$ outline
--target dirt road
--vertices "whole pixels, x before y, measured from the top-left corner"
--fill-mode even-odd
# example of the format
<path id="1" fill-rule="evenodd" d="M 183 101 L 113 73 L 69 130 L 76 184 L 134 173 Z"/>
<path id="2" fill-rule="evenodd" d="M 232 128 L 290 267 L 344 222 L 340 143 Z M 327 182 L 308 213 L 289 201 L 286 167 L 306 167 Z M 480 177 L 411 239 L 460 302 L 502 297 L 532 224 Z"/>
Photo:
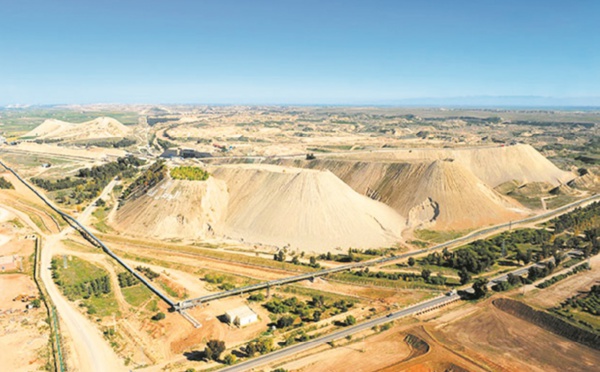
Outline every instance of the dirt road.
<path id="1" fill-rule="evenodd" d="M 64 298 L 52 279 L 50 267 L 53 253 L 53 247 L 70 232 L 72 228 L 68 228 L 57 234 L 47 235 L 36 229 L 39 234 L 43 237 L 41 255 L 41 268 L 40 276 L 62 320 L 63 328 L 70 336 L 72 340 L 72 349 L 75 355 L 73 359 L 77 365 L 70 365 L 70 370 L 102 372 L 109 371 L 127 371 L 120 359 L 110 347 L 100 332 L 89 319 L 84 316 L 74 305 Z M 94 202 L 81 214 L 85 218 L 91 214 Z M 114 185 L 113 180 L 102 195 L 106 195 Z"/>

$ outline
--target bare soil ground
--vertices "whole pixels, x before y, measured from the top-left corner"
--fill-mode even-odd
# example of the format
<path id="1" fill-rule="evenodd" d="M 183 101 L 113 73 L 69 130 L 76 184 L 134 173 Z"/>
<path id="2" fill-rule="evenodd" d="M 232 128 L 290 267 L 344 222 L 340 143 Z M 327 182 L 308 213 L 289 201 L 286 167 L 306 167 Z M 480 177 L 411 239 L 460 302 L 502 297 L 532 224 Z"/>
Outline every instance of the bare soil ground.
<path id="1" fill-rule="evenodd" d="M 335 343 L 341 346 L 332 347 L 325 345 L 301 355 L 294 360 L 280 366 L 291 371 L 385 371 L 482 371 L 481 367 L 449 351 L 432 339 L 421 326 L 396 326 L 390 330 L 368 336 L 373 333 L 369 331 L 354 336 L 351 341 L 343 340 Z M 427 343 L 429 350 L 423 354 L 414 350 L 405 340 L 408 334 L 416 336 Z"/>
<path id="2" fill-rule="evenodd" d="M 48 341 L 50 334 L 49 326 L 44 322 L 46 315 L 43 308 L 29 310 L 25 312 L 26 303 L 12 300 L 17 296 L 21 294 L 33 295 L 37 296 L 38 292 L 32 279 L 24 274 L 0 275 L 0 324 L 0 365 L 3 371 L 28 371 L 37 370 L 46 364 L 48 352 Z"/>
<path id="3" fill-rule="evenodd" d="M 478 305 L 478 310 L 452 321 L 438 325 L 432 334 L 438 340 L 452 350 L 478 361 L 493 370 L 499 370 L 518 371 L 522 370 L 535 371 L 586 371 L 591 370 L 600 363 L 600 354 L 594 350 L 565 339 L 520 319 L 512 316 L 494 308 L 490 301 Z"/>

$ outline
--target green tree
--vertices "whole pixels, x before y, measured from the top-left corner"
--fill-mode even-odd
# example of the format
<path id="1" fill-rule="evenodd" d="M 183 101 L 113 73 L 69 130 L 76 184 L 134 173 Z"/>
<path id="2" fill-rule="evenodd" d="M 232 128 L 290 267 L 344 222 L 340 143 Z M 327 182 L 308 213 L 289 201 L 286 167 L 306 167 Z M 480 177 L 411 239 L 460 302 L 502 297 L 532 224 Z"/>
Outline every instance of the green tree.
<path id="1" fill-rule="evenodd" d="M 431 271 L 427 269 L 423 269 L 421 273 L 422 278 L 426 281 L 429 281 L 429 279 L 431 275 Z"/>
<path id="2" fill-rule="evenodd" d="M 214 339 L 207 342 L 205 349 L 205 354 L 208 359 L 211 359 L 216 361 L 219 360 L 220 355 L 224 352 L 226 348 L 225 346 L 225 342 L 220 340 L 216 340 Z"/>
<path id="3" fill-rule="evenodd" d="M 471 276 L 469 272 L 467 271 L 465 267 L 463 267 L 459 272 L 458 274 L 460 279 L 460 284 L 463 285 L 467 283 L 471 280 Z"/>
<path id="4" fill-rule="evenodd" d="M 474 298 L 481 298 L 485 296 L 487 292 L 488 288 L 487 289 L 488 280 L 484 278 L 477 278 L 473 284 L 474 296 Z"/>
<path id="5" fill-rule="evenodd" d="M 348 315 L 346 318 L 344 323 L 346 326 L 350 326 L 356 324 L 356 318 L 352 315 Z"/>
<path id="6" fill-rule="evenodd" d="M 166 317 L 164 313 L 160 312 L 158 312 L 158 313 L 154 315 L 151 319 L 155 321 L 159 321 L 163 319 L 165 319 L 165 317 Z"/>
<path id="7" fill-rule="evenodd" d="M 280 329 L 285 328 L 291 326 L 294 322 L 294 318 L 290 316 L 283 316 L 277 320 L 277 327 Z"/>
<path id="8" fill-rule="evenodd" d="M 274 259 L 275 261 L 284 262 L 286 258 L 286 255 L 284 251 L 283 250 L 279 250 L 274 256 Z"/>
<path id="9" fill-rule="evenodd" d="M 509 273 L 507 277 L 507 281 L 511 286 L 515 286 L 521 284 L 521 280 L 520 276 Z"/>
<path id="10" fill-rule="evenodd" d="M 320 321 L 321 317 L 321 312 L 319 310 L 315 310 L 313 313 L 313 321 L 317 322 Z"/>
<path id="11" fill-rule="evenodd" d="M 235 355 L 231 354 L 227 354 L 224 358 L 224 360 L 225 364 L 230 365 L 232 365 L 236 363 L 237 362 L 237 358 Z"/>
<path id="12" fill-rule="evenodd" d="M 412 257 L 411 256 L 408 260 L 408 265 L 412 267 L 414 266 L 416 262 L 414 258 Z"/>

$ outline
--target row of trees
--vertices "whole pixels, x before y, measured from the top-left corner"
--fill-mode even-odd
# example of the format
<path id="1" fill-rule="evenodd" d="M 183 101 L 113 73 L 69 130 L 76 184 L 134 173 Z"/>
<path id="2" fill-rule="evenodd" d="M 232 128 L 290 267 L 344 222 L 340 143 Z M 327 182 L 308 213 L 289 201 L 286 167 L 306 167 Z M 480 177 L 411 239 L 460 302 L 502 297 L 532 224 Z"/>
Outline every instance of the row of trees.
<path id="1" fill-rule="evenodd" d="M 63 283 L 61 279 L 60 275 L 57 271 L 53 271 L 53 278 L 56 284 L 62 287 L 63 293 L 72 301 L 83 298 L 83 299 L 87 299 L 92 296 L 99 297 L 104 294 L 107 294 L 111 292 L 111 287 L 109 277 L 106 275 L 92 280 L 79 283 L 74 285 L 62 286 Z"/>
<path id="2" fill-rule="evenodd" d="M 438 273 L 439 275 L 433 276 L 431 271 L 424 268 L 420 274 L 416 273 L 396 272 L 371 271 L 368 267 L 362 270 L 352 271 L 351 273 L 356 276 L 363 277 L 393 280 L 403 280 L 408 282 L 423 281 L 430 284 L 437 285 L 446 285 L 447 278 Z"/>
<path id="3" fill-rule="evenodd" d="M 137 171 L 137 167 L 142 165 L 146 162 L 133 156 L 126 156 L 106 164 L 89 168 L 80 169 L 77 173 L 75 178 L 67 177 L 53 181 L 39 178 L 32 178 L 31 182 L 37 186 L 49 191 L 59 191 L 56 196 L 56 201 L 60 203 L 80 204 L 85 201 L 97 197 L 110 181 L 112 179 L 117 176 L 126 177 L 133 177 Z M 71 189 L 68 194 L 61 191 Z"/>
<path id="4" fill-rule="evenodd" d="M 558 233 L 569 230 L 573 231 L 578 230 L 584 230 L 598 226 L 598 221 L 600 217 L 600 202 L 595 202 L 583 208 L 578 208 L 569 213 L 561 215 L 551 220 L 550 222 L 554 227 L 555 233 Z"/>
<path id="5" fill-rule="evenodd" d="M 128 272 L 122 272 L 118 274 L 118 278 L 119 286 L 122 288 L 130 287 L 139 283 L 139 281 L 134 275 L 127 271 Z"/>
<path id="6" fill-rule="evenodd" d="M 144 193 L 149 189 L 157 184 L 165 178 L 167 172 L 167 168 L 163 160 L 159 160 L 153 164 L 146 170 L 136 179 L 124 190 L 121 196 L 121 200 L 125 200 L 132 196 L 138 196 Z"/>
<path id="7" fill-rule="evenodd" d="M 123 148 L 131 146 L 137 143 L 134 139 L 125 138 L 120 139 L 122 140 L 114 141 L 102 141 L 90 143 L 86 144 L 100 147 L 111 148 Z"/>
<path id="8" fill-rule="evenodd" d="M 3 177 L 0 177 L 0 189 L 14 189 L 14 187 L 11 182 L 7 180 Z"/>
<path id="9" fill-rule="evenodd" d="M 138 267 L 137 265 L 136 270 L 142 272 L 148 279 L 152 280 L 160 276 L 160 274 L 154 271 L 147 267 L 139 266 Z"/>
<path id="10" fill-rule="evenodd" d="M 478 240 L 470 244 L 463 248 L 451 252 L 445 248 L 441 253 L 435 252 L 430 254 L 422 259 L 422 263 L 429 265 L 444 266 L 459 270 L 467 278 L 466 272 L 474 274 L 478 274 L 484 271 L 490 267 L 502 257 L 508 257 L 510 253 L 515 261 L 522 261 L 525 265 L 533 260 L 539 260 L 547 257 L 551 254 L 555 253 L 558 248 L 549 244 L 552 237 L 551 233 L 545 230 L 529 229 L 522 229 L 503 233 L 493 238 L 484 240 Z M 543 245 L 541 252 L 534 254 L 533 250 L 523 251 L 518 248 L 517 244 Z"/>

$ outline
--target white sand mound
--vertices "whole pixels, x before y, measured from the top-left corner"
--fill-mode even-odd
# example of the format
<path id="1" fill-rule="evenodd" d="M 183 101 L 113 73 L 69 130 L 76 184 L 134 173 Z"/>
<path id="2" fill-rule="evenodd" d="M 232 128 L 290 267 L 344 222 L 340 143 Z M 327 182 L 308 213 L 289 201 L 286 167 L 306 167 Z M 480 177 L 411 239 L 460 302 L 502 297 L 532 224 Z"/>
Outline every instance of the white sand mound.
<path id="1" fill-rule="evenodd" d="M 325 252 L 337 247 L 369 248 L 390 246 L 401 241 L 401 232 L 406 226 L 405 220 L 391 208 L 357 193 L 330 172 L 262 165 L 221 166 L 210 170 L 213 175 L 206 181 L 176 181 L 168 179 L 162 182 L 140 198 L 126 202 L 118 211 L 114 223 L 116 229 L 132 235 L 149 236 L 163 239 L 174 238 L 193 239 L 216 235 L 242 240 L 246 242 L 264 244 L 316 252 Z"/>
<path id="2" fill-rule="evenodd" d="M 223 233 L 229 236 L 251 242 L 258 242 L 280 246 L 289 245 L 293 248 L 299 248 L 317 252 L 337 247 L 354 247 L 363 248 L 389 246 L 399 241 L 401 232 L 405 225 L 404 219 L 389 207 L 358 194 L 347 185 L 330 172 L 262 165 L 238 165 L 215 168 L 212 172 L 214 177 L 225 181 L 229 189 L 229 202 L 227 215 L 223 229 Z"/>
<path id="3" fill-rule="evenodd" d="M 516 180 L 521 183 L 540 182 L 547 182 L 555 186 L 572 180 L 576 176 L 569 172 L 562 171 L 531 146 L 523 144 L 518 145 L 471 148 L 415 149 L 365 154 L 360 159 L 381 160 L 434 160 L 453 159 L 470 171 L 476 176 L 493 188 L 505 182 Z"/>
<path id="4" fill-rule="evenodd" d="M 517 210 L 518 204 L 513 203 L 496 192 L 457 162 L 440 160 L 415 162 L 364 162 L 327 159 L 311 161 L 294 161 L 293 165 L 330 170 L 359 193 L 367 195 L 388 205 L 407 218 L 410 227 L 425 227 L 439 229 L 469 229 L 524 217 Z"/>
<path id="5" fill-rule="evenodd" d="M 33 137 L 37 139 L 53 139 L 72 140 L 93 139 L 116 138 L 121 138 L 126 136 L 131 132 L 128 128 L 115 119 L 107 117 L 100 117 L 87 122 L 76 124 L 53 119 L 46 120 L 40 125 L 25 135 L 25 137 Z"/>
<path id="6" fill-rule="evenodd" d="M 227 189 L 225 183 L 211 177 L 207 181 L 165 180 L 150 190 L 147 194 L 126 203 L 121 207 L 116 215 L 115 228 L 131 235 L 150 236 L 161 239 L 180 238 L 202 238 L 213 234 L 213 227 L 219 224 L 223 217 L 227 206 Z"/>

